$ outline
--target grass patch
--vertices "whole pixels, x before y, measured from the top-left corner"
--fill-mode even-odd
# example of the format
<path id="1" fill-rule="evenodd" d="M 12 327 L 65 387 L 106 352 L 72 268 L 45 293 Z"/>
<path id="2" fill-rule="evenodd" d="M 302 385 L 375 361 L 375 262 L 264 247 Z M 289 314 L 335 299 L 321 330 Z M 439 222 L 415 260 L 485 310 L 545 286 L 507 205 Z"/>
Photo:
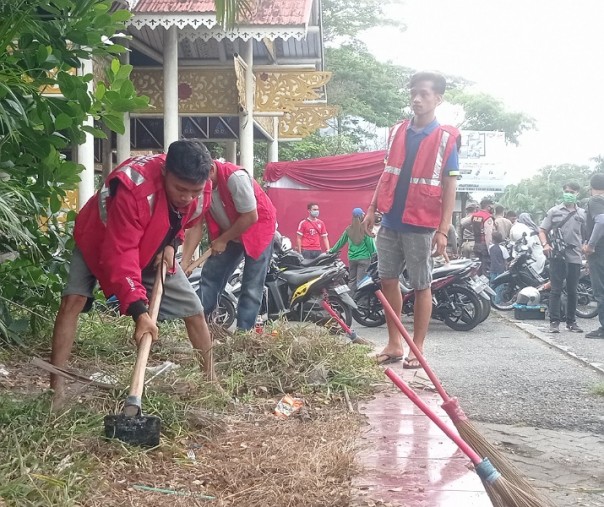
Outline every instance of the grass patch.
<path id="1" fill-rule="evenodd" d="M 593 389 L 593 393 L 600 396 L 604 396 L 604 383 L 599 383 L 601 384 L 597 384 Z"/>
<path id="2" fill-rule="evenodd" d="M 151 351 L 151 366 L 170 360 L 180 367 L 158 377 L 147 386 L 143 401 L 144 412 L 162 419 L 161 446 L 147 451 L 102 439 L 103 415 L 118 412 L 127 392 L 122 387 L 108 392 L 72 383 L 69 408 L 59 416 L 51 413 L 45 375 L 26 364 L 31 354 L 47 355 L 48 341 L 36 341 L 27 356 L 14 351 L 7 363 L 12 384 L 0 396 L 0 496 L 8 505 L 47 506 L 180 505 L 247 506 L 286 506 L 349 505 L 349 482 L 355 470 L 356 439 L 361 421 L 357 414 L 348 412 L 343 394 L 346 389 L 354 401 L 370 394 L 374 383 L 382 381 L 382 372 L 367 355 L 369 348 L 349 345 L 346 341 L 310 325 L 293 327 L 280 322 L 263 334 L 231 334 L 220 332 L 214 355 L 221 388 L 204 381 L 181 324 L 163 324 L 160 329 L 161 342 Z M 72 365 L 88 374 L 99 371 L 116 378 L 121 386 L 127 386 L 135 357 L 130 319 L 92 314 L 81 319 Z M 285 392 L 304 399 L 305 407 L 298 416 L 283 420 L 275 418 L 271 412 Z M 140 486 L 178 491 L 179 495 L 139 489 Z M 200 496 L 213 496 L 211 503 Z"/>

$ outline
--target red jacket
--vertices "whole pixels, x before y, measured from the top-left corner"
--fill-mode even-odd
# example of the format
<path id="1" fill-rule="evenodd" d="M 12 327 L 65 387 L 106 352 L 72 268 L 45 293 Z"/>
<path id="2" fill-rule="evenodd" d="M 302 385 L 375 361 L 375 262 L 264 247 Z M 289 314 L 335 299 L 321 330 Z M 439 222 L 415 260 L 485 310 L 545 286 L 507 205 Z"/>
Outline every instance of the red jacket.
<path id="1" fill-rule="evenodd" d="M 267 247 L 272 243 L 276 228 L 276 210 L 269 198 L 256 181 L 252 179 L 257 206 L 258 220 L 240 236 L 247 255 L 257 260 Z M 227 185 L 228 179 L 233 172 L 243 169 L 233 164 L 215 161 L 217 169 L 217 189 L 231 224 L 235 222 L 239 216 L 232 197 Z M 211 240 L 217 239 L 222 232 L 219 225 L 212 216 L 208 206 L 205 216 L 209 234 Z"/>
<path id="2" fill-rule="evenodd" d="M 89 200 L 79 213 L 75 223 L 74 238 L 88 267 L 97 279 L 106 296 L 116 295 L 119 300 L 121 313 L 125 315 L 131 303 L 140 300 L 147 302 L 146 291 L 141 281 L 141 270 L 148 265 L 164 240 L 169 230 L 169 213 L 162 172 L 165 162 L 165 154 L 152 156 L 131 158 L 125 161 L 110 174 L 102 188 Z M 211 187 L 207 183 L 203 199 L 195 199 L 183 212 L 182 224 L 186 229 L 201 219 L 207 205 Z M 182 228 L 178 237 L 184 237 Z"/>
<path id="3" fill-rule="evenodd" d="M 439 226 L 442 212 L 442 175 L 445 163 L 453 149 L 457 149 L 457 140 L 460 134 L 458 130 L 452 126 L 442 125 L 433 130 L 421 143 L 412 169 L 409 190 L 402 217 L 403 223 L 435 229 Z M 394 126 L 390 138 L 384 172 L 380 178 L 376 191 L 378 209 L 383 212 L 388 212 L 392 207 L 395 197 L 395 190 L 406 155 L 405 147 L 407 126 L 411 123 L 407 120 Z"/>
<path id="4" fill-rule="evenodd" d="M 482 243 L 486 243 L 485 232 L 485 223 L 492 217 L 491 213 L 487 210 L 481 209 L 471 215 L 471 221 L 474 234 L 474 240 L 476 244 Z"/>

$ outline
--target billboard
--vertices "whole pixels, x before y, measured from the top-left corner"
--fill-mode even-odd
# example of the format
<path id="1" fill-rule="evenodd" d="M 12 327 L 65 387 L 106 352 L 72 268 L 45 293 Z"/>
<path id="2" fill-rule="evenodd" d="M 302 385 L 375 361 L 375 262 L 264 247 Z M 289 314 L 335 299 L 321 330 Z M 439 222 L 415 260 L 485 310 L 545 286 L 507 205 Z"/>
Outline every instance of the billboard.
<path id="1" fill-rule="evenodd" d="M 458 181 L 457 190 L 461 192 L 503 192 L 507 184 L 506 149 L 505 136 L 504 132 L 486 131 L 475 131 L 461 130 L 461 147 L 459 153 L 459 165 L 461 177 Z"/>

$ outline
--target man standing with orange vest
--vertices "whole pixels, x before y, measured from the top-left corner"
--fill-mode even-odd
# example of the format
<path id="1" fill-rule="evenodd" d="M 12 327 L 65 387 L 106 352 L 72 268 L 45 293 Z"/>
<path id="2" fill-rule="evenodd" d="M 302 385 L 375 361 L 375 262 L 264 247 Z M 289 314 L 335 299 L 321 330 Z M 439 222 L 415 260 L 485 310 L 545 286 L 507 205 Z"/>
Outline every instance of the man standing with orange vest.
<path id="1" fill-rule="evenodd" d="M 435 108 L 442 103 L 447 82 L 441 74 L 430 72 L 419 72 L 412 76 L 410 83 L 411 104 L 414 114 L 413 118 L 395 125 L 391 130 L 384 170 L 366 214 L 365 224 L 368 233 L 372 234 L 376 209 L 383 213 L 381 227 L 377 236 L 378 268 L 384 294 L 398 316 L 402 310 L 402 298 L 399 286 L 399 277 L 405 268 L 411 285 L 415 291 L 414 343 L 422 353 L 432 311 L 432 255 L 442 255 L 446 248 L 455 200 L 458 171 L 458 150 L 460 135 L 456 128 L 439 124 L 435 117 Z M 395 322 L 387 318 L 389 342 L 377 358 L 379 365 L 404 360 L 404 368 L 421 368 L 419 363 L 412 353 L 405 359 L 400 333 Z"/>
<path id="2" fill-rule="evenodd" d="M 481 261 L 480 269 L 480 273 L 488 277 L 490 273 L 490 260 L 489 249 L 492 244 L 492 235 L 494 228 L 494 219 L 492 214 L 493 210 L 493 201 L 489 198 L 483 198 L 480 203 L 480 209 L 471 215 L 471 222 L 474 235 L 474 254 Z"/>
<path id="3" fill-rule="evenodd" d="M 276 211 L 272 203 L 260 186 L 246 170 L 233 164 L 213 160 L 209 179 L 212 186 L 211 203 L 204 216 L 211 242 L 212 255 L 204 265 L 198 294 L 207 316 L 215 309 L 229 277 L 244 258 L 245 260 L 242 278 L 242 286 L 237 308 L 237 329 L 250 330 L 254 326 L 261 305 L 265 280 L 272 253 L 272 243 L 276 228 Z M 194 249 L 201 241 L 202 233 L 202 222 L 187 231 L 183 253 L 183 267 L 189 263 Z"/>

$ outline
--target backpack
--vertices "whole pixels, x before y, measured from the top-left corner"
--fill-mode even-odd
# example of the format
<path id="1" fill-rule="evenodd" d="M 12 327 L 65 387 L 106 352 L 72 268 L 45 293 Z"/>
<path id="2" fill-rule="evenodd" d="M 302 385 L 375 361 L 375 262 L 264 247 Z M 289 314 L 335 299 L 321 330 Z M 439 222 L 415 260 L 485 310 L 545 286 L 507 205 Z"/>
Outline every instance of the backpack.
<path id="1" fill-rule="evenodd" d="M 562 233 L 562 228 L 567 222 L 571 217 L 577 213 L 577 210 L 571 212 L 566 216 L 564 220 L 553 226 L 548 233 L 548 241 L 552 248 L 552 258 L 559 260 L 565 260 L 565 253 L 567 246 Z"/>

